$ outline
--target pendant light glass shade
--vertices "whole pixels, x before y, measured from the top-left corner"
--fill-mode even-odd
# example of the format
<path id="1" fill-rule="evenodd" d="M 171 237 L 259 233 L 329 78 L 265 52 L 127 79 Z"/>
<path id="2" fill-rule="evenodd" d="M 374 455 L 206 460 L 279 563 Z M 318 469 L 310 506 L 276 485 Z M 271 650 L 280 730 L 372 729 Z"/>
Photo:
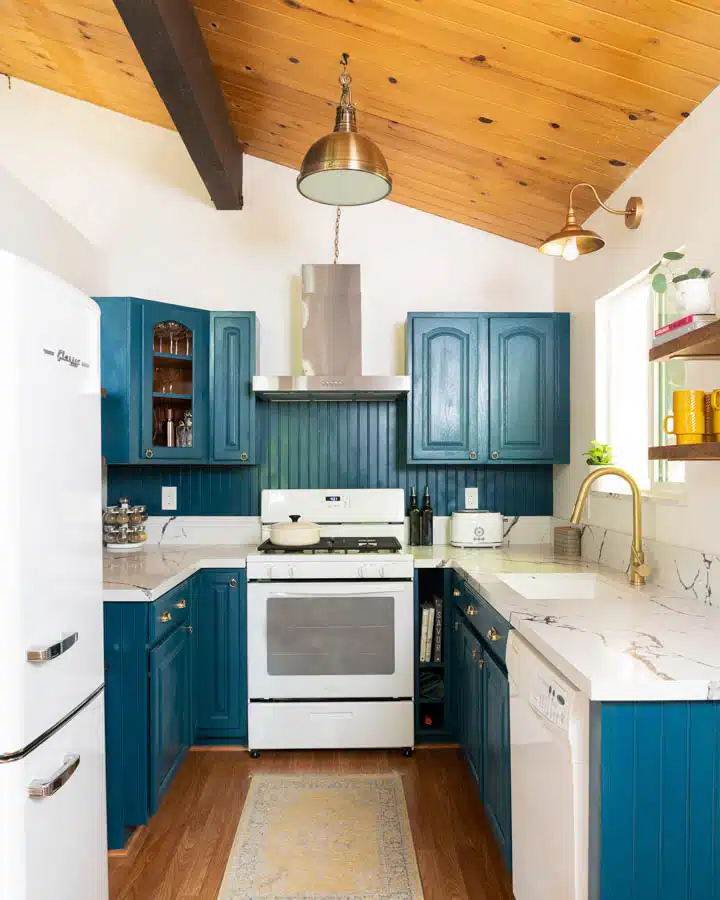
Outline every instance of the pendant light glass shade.
<path id="1" fill-rule="evenodd" d="M 572 261 L 583 255 L 602 249 L 605 245 L 605 241 L 596 232 L 580 227 L 577 222 L 572 203 L 574 190 L 581 187 L 587 187 L 593 192 L 600 206 L 609 213 L 625 216 L 626 227 L 630 229 L 638 228 L 642 219 L 644 210 L 642 199 L 638 197 L 631 197 L 623 210 L 614 209 L 606 205 L 600 198 L 592 185 L 585 183 L 574 185 L 570 192 L 565 226 L 558 232 L 548 237 L 537 249 L 544 254 Z"/>
<path id="2" fill-rule="evenodd" d="M 316 202 L 334 206 L 353 206 L 373 203 L 389 195 L 392 189 L 392 180 L 384 155 L 372 141 L 357 131 L 355 111 L 350 94 L 351 77 L 344 71 L 340 78 L 342 93 L 336 114 L 335 130 L 314 143 L 305 155 L 297 181 L 298 190 L 305 197 Z M 348 62 L 344 56 L 343 65 Z"/>

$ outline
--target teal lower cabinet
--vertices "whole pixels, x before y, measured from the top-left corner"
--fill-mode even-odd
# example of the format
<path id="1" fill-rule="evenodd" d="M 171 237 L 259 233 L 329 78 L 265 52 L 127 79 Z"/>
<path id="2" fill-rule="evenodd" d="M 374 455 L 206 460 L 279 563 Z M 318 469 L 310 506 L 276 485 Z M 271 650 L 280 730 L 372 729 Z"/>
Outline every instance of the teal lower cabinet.
<path id="1" fill-rule="evenodd" d="M 590 777 L 590 835 L 589 900 L 720 900 L 720 701 L 675 702 L 611 702 L 591 704 Z"/>
<path id="2" fill-rule="evenodd" d="M 247 743 L 246 608 L 246 578 L 245 569 L 237 570 L 205 570 L 199 574 L 196 600 L 194 608 L 195 664 L 195 712 L 196 740 L 200 743 Z"/>
<path id="3" fill-rule="evenodd" d="M 449 704 L 454 720 L 455 732 L 476 783 L 491 826 L 508 869 L 511 865 L 510 746 L 509 715 L 509 685 L 504 659 L 506 641 L 510 626 L 480 597 L 469 588 L 455 588 L 448 600 L 448 608 L 452 610 L 451 661 L 450 683 L 453 691 Z"/>
<path id="4" fill-rule="evenodd" d="M 149 652 L 150 710 L 150 810 L 152 815 L 156 812 L 165 793 L 185 757 L 191 743 L 192 731 L 190 649 L 191 635 L 186 626 L 180 626 Z"/>
<path id="5" fill-rule="evenodd" d="M 192 743 L 246 743 L 247 725 L 246 628 L 246 583 L 244 570 L 203 570 L 151 603 L 108 602 L 104 604 L 108 849 L 123 849 L 134 827 L 146 824 L 159 807 Z"/>

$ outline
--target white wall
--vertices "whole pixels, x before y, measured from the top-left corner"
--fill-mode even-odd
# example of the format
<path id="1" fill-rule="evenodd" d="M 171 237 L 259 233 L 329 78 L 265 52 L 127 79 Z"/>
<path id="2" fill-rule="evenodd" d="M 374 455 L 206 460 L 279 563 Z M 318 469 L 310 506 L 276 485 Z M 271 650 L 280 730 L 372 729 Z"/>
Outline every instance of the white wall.
<path id="1" fill-rule="evenodd" d="M 302 262 L 331 262 L 334 210 L 308 202 L 296 192 L 294 171 L 246 156 L 244 211 L 218 213 L 210 204 L 204 188 L 177 134 L 16 80 L 11 91 L 0 92 L 0 162 L 100 248 L 105 264 L 104 283 L 97 293 L 135 296 L 208 308 L 256 309 L 261 326 L 258 368 L 264 374 L 290 373 L 295 344 L 290 331 L 292 297 L 297 297 Z M 361 263 L 364 310 L 364 371 L 370 375 L 404 371 L 403 326 L 407 311 L 424 309 L 549 310 L 553 308 L 553 262 L 528 247 L 385 201 L 369 207 L 344 210 L 341 233 L 341 262 Z"/>
<path id="2" fill-rule="evenodd" d="M 556 309 L 572 313 L 571 356 L 571 466 L 557 468 L 555 480 L 555 511 L 560 517 L 569 515 L 579 484 L 587 472 L 582 453 L 595 435 L 594 308 L 598 299 L 646 269 L 665 251 L 684 246 L 692 260 L 720 272 L 720 166 L 717 161 L 720 144 L 720 92 L 719 88 L 657 149 L 612 198 L 611 204 L 621 209 L 630 195 L 642 195 L 646 208 L 644 221 L 636 232 L 625 229 L 622 219 L 599 211 L 588 220 L 588 227 L 597 230 L 606 240 L 605 249 L 571 263 L 556 262 Z M 645 502 L 646 535 L 660 541 L 720 554 L 720 467 L 719 463 L 688 463 L 686 498 L 679 504 Z M 630 531 L 629 499 L 591 496 L 589 521 L 600 526 Z M 716 363 L 692 363 L 687 366 L 686 386 L 707 389 L 720 387 L 720 366 Z M 719 274 L 714 278 L 717 293 Z"/>
<path id="3" fill-rule="evenodd" d="M 102 283 L 100 254 L 84 236 L 0 165 L 0 248 L 27 259 L 64 279 L 86 293 L 96 292 Z"/>

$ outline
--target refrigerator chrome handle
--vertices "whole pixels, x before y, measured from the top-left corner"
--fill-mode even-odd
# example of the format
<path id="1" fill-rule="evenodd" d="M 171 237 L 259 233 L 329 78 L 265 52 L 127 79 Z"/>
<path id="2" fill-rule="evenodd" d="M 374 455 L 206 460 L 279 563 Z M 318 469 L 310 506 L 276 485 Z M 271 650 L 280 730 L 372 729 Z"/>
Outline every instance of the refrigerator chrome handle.
<path id="1" fill-rule="evenodd" d="M 32 647 L 27 650 L 27 660 L 32 663 L 40 663 L 52 660 L 60 656 L 69 650 L 78 641 L 78 632 L 65 635 L 60 641 L 45 647 Z"/>
<path id="2" fill-rule="evenodd" d="M 80 754 L 73 754 L 65 757 L 63 766 L 54 773 L 48 780 L 38 779 L 31 781 L 28 787 L 28 793 L 31 798 L 42 799 L 53 795 L 59 791 L 69 780 L 74 774 L 78 768 L 80 763 Z"/>

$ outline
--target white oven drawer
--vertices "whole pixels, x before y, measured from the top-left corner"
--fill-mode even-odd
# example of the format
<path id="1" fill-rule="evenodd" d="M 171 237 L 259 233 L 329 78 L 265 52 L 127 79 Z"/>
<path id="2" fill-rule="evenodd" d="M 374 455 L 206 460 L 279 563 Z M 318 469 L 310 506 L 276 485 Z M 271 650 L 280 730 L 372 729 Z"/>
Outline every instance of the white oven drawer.
<path id="1" fill-rule="evenodd" d="M 249 746 L 250 750 L 279 749 L 393 748 L 413 747 L 414 742 L 414 710 L 412 701 L 394 701 L 341 702 L 249 703 Z"/>
<path id="2" fill-rule="evenodd" d="M 355 698 L 413 698 L 414 637 L 413 586 L 411 582 L 375 582 L 371 584 L 352 582 L 252 583 L 248 589 L 248 685 L 250 700 L 325 700 Z"/>

